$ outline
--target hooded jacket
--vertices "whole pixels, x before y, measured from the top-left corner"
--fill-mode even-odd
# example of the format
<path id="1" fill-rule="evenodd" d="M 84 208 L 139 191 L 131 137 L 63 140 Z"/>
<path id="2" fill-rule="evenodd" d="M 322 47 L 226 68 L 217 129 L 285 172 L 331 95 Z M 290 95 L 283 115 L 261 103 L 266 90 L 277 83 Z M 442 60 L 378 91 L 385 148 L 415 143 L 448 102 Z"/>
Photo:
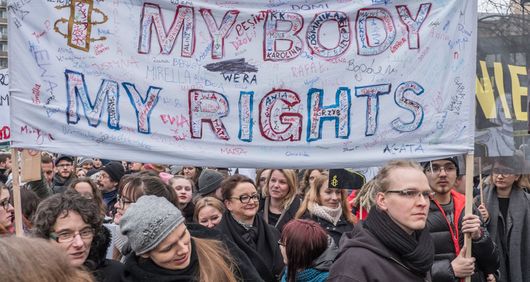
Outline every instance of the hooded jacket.
<path id="1" fill-rule="evenodd" d="M 344 233 L 340 243 L 340 250 L 337 258 L 330 270 L 328 280 L 326 281 L 335 282 L 358 282 L 381 281 L 405 281 L 410 282 L 419 281 L 431 281 L 429 276 L 426 278 L 418 276 L 412 272 L 399 260 L 399 256 L 385 246 L 368 230 L 363 227 L 362 224 L 356 224 L 352 232 Z"/>
<path id="2" fill-rule="evenodd" d="M 99 232 L 95 234 L 91 246 L 89 255 L 84 264 L 87 269 L 91 271 L 92 274 L 98 282 L 104 282 L 120 281 L 120 278 L 124 270 L 124 265 L 117 261 L 106 259 L 107 252 L 112 240 L 110 232 L 106 227 L 102 227 Z"/>

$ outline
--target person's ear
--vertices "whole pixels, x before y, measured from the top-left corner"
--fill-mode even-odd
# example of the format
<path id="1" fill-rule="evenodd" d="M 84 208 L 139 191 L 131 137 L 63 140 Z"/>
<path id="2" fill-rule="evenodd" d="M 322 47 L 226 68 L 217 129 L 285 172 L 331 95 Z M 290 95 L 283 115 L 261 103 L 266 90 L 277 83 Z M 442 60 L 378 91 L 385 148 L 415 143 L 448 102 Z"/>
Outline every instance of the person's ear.
<path id="1" fill-rule="evenodd" d="M 232 211 L 233 209 L 232 204 L 230 200 L 224 200 L 224 204 L 227 210 Z"/>
<path id="2" fill-rule="evenodd" d="M 379 209 L 385 211 L 389 208 L 387 206 L 385 193 L 381 192 L 378 192 L 376 195 L 376 203 Z"/>

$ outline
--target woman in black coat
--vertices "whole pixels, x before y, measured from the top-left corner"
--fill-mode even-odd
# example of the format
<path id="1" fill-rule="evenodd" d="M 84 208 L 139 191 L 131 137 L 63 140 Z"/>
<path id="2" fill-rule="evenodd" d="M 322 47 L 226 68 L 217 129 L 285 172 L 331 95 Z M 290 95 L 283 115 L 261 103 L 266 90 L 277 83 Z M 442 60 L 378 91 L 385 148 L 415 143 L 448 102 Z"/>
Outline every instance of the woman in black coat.
<path id="1" fill-rule="evenodd" d="M 277 281 L 283 269 L 284 265 L 278 244 L 280 238 L 280 234 L 276 229 L 265 222 L 262 217 L 257 214 L 259 203 L 259 195 L 253 181 L 248 177 L 241 175 L 234 175 L 222 182 L 221 187 L 225 205 L 228 210 L 224 213 L 221 223 L 215 227 L 224 234 L 238 246 L 241 250 L 247 254 L 256 269 L 263 280 L 268 281 Z"/>

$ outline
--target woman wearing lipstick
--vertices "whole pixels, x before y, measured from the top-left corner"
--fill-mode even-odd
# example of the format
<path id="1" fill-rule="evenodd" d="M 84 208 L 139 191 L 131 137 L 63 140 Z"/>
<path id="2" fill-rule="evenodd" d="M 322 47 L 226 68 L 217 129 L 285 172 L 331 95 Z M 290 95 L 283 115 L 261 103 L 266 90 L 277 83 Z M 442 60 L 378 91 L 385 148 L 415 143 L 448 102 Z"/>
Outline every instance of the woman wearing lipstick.
<path id="1" fill-rule="evenodd" d="M 315 179 L 314 184 L 309 190 L 300 208 L 296 214 L 295 218 L 311 219 L 319 224 L 333 239 L 336 245 L 339 246 L 339 241 L 343 233 L 353 230 L 353 226 L 357 221 L 354 215 L 349 211 L 349 207 L 347 199 L 348 195 L 346 189 L 332 188 L 328 186 L 328 175 L 324 174 L 319 176 Z"/>
<path id="2" fill-rule="evenodd" d="M 263 200 L 260 204 L 260 211 L 263 215 L 265 222 L 275 227 L 279 231 L 281 232 L 285 224 L 295 217 L 295 215 L 300 206 L 302 200 L 297 196 L 298 188 L 296 172 L 291 169 L 272 169 L 262 192 Z"/>
<path id="3" fill-rule="evenodd" d="M 128 239 L 134 254 L 127 257 L 125 273 L 121 281 L 230 281 L 261 281 L 255 274 L 256 270 L 251 267 L 246 256 L 233 256 L 224 243 L 215 239 L 199 238 L 192 235 L 185 224 L 185 220 L 180 210 L 165 198 L 150 195 L 140 197 L 136 202 L 131 204 L 127 211 L 120 220 L 120 230 Z"/>
<path id="4" fill-rule="evenodd" d="M 14 233 L 14 208 L 10 201 L 10 194 L 8 188 L 4 184 L 0 182 L 0 236 L 10 235 Z"/>
<path id="5" fill-rule="evenodd" d="M 221 221 L 215 228 L 222 232 L 244 252 L 249 258 L 263 280 L 268 281 L 278 281 L 279 277 L 284 266 L 283 260 L 277 243 L 280 238 L 279 232 L 273 227 L 267 224 L 262 217 L 258 215 L 259 201 L 259 195 L 253 181 L 248 177 L 241 175 L 234 175 L 224 180 L 221 184 L 222 193 L 227 211 L 226 210 Z"/>
<path id="6" fill-rule="evenodd" d="M 175 176 L 169 180 L 169 184 L 173 189 L 176 193 L 177 205 L 184 215 L 186 219 L 186 222 L 193 222 L 193 217 L 195 206 L 192 201 L 194 186 L 192 180 L 183 176 Z"/>
<path id="7" fill-rule="evenodd" d="M 71 265 L 77 267 L 83 267 L 91 271 L 97 281 L 118 281 L 123 271 L 123 265 L 118 262 L 106 259 L 105 256 L 111 241 L 111 237 L 110 233 L 102 224 L 102 219 L 97 206 L 93 200 L 87 198 L 76 192 L 66 192 L 61 194 L 56 194 L 47 198 L 40 203 L 35 214 L 34 219 L 33 233 L 38 237 L 48 239 L 54 242 L 67 256 Z"/>

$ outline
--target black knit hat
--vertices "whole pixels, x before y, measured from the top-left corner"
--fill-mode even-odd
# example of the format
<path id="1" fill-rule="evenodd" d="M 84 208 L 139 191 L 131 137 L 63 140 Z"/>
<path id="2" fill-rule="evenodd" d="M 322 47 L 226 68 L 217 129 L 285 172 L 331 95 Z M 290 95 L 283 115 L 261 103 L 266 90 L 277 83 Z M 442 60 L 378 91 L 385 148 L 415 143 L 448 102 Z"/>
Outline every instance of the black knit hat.
<path id="1" fill-rule="evenodd" d="M 365 183 L 365 176 L 357 172 L 344 169 L 330 169 L 329 172 L 328 188 L 351 189 L 360 189 Z"/>
<path id="2" fill-rule="evenodd" d="M 112 161 L 107 164 L 100 169 L 104 171 L 111 177 L 109 178 L 115 182 L 119 182 L 120 180 L 124 175 L 125 174 L 123 166 L 120 162 Z"/>
<path id="3" fill-rule="evenodd" d="M 218 188 L 219 188 L 221 183 L 224 179 L 224 175 L 214 170 L 208 169 L 204 169 L 206 170 L 203 170 L 198 179 L 198 193 L 202 196 L 209 194 L 213 192 Z"/>

